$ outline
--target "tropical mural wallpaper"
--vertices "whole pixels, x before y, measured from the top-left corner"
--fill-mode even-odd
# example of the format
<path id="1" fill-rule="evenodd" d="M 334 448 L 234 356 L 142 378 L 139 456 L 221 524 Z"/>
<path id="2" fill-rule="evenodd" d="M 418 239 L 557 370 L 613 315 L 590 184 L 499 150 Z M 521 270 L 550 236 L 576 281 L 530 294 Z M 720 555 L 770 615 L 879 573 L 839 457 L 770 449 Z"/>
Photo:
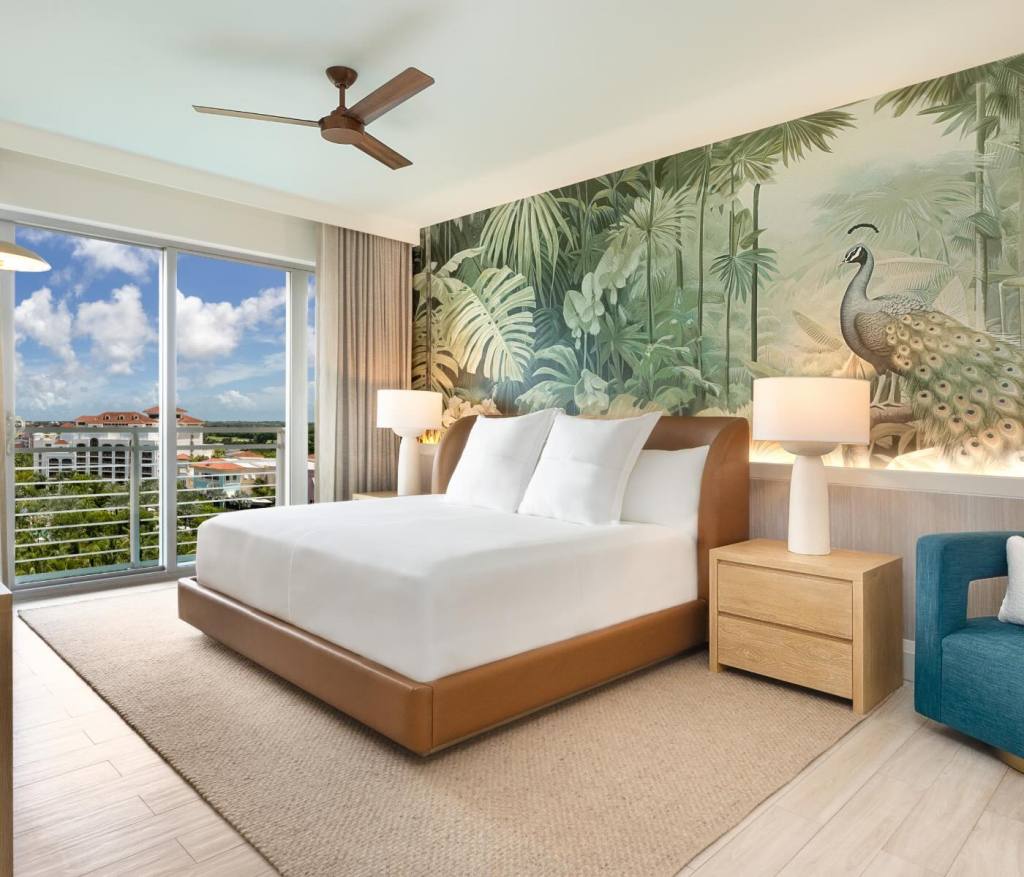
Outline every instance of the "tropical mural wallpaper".
<path id="1" fill-rule="evenodd" d="M 873 381 L 871 445 L 837 452 L 845 465 L 1024 474 L 1024 59 L 1021 55 L 926 82 L 425 228 L 415 267 L 414 385 L 444 392 L 449 421 L 470 412 L 522 412 L 553 406 L 593 416 L 625 416 L 654 409 L 676 414 L 749 414 L 753 379 L 773 375 L 853 375 Z M 773 459 L 780 449 L 754 446 L 754 459 Z"/>

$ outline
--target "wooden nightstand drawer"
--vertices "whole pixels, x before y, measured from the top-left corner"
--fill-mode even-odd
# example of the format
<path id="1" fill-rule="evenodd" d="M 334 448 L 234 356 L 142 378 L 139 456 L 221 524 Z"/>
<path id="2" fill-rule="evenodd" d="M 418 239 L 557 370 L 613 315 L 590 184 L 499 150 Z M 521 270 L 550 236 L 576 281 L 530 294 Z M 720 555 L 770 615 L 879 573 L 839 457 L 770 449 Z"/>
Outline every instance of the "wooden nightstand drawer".
<path id="1" fill-rule="evenodd" d="M 720 562 L 718 566 L 717 594 L 719 611 L 848 639 L 852 638 L 852 594 L 850 581 L 798 574 L 775 569 Z"/>
<path id="2" fill-rule="evenodd" d="M 801 555 L 789 552 L 785 543 L 761 539 L 714 548 L 710 553 L 709 600 L 709 667 L 716 672 L 732 666 L 852 699 L 854 711 L 867 712 L 902 683 L 902 621 L 901 558 L 841 549 L 824 556 Z"/>
<path id="3" fill-rule="evenodd" d="M 719 615 L 718 620 L 718 659 L 721 663 L 848 698 L 852 696 L 852 644 L 849 642 L 728 615 Z"/>

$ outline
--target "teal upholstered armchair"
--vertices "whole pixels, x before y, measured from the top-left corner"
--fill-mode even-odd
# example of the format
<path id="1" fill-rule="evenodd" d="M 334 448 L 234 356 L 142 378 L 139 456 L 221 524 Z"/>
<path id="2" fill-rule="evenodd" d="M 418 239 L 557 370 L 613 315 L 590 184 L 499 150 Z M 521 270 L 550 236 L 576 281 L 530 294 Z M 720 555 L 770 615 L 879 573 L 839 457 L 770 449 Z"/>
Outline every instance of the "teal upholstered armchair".
<path id="1" fill-rule="evenodd" d="M 967 598 L 970 581 L 1007 575 L 1006 541 L 1014 532 L 981 532 L 922 536 L 917 545 L 915 705 L 918 712 L 1020 759 L 1024 757 L 1024 626 L 999 622 L 996 617 L 967 618 Z"/>

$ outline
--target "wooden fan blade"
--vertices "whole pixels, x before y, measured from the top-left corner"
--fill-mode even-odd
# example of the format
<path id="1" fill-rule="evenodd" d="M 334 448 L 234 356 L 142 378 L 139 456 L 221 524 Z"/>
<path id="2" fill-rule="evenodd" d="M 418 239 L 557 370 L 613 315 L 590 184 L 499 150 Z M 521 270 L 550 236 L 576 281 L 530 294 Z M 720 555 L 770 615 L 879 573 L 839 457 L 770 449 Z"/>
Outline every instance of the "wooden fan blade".
<path id="1" fill-rule="evenodd" d="M 319 127 L 318 121 L 279 116 L 198 105 L 193 105 L 193 109 L 200 113 L 226 116 L 247 119 L 315 127 Z"/>
<path id="2" fill-rule="evenodd" d="M 410 67 L 359 101 L 347 110 L 347 114 L 367 124 L 434 83 L 434 79 L 416 68 Z"/>
<path id="3" fill-rule="evenodd" d="M 363 132 L 352 141 L 352 145 L 384 164 L 391 169 L 398 169 L 410 166 L 412 162 L 373 136 Z"/>

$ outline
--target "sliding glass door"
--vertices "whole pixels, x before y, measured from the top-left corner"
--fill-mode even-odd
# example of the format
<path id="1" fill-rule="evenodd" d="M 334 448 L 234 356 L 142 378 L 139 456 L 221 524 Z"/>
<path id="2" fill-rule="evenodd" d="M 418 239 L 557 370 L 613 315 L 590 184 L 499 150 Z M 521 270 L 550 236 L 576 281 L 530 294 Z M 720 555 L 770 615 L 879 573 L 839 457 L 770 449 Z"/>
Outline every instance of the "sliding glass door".
<path id="1" fill-rule="evenodd" d="M 50 272 L 16 274 L 13 317 L 15 346 L 14 379 L 15 414 L 13 507 L 15 584 L 37 584 L 85 575 L 145 569 L 159 563 L 159 487 L 155 465 L 160 453 L 158 437 L 147 412 L 156 402 L 160 251 L 80 235 L 20 226 L 15 229 L 15 242 L 39 252 L 51 265 Z"/>
<path id="2" fill-rule="evenodd" d="M 5 414 L 15 423 L 14 447 L 5 452 L 5 464 L 14 466 L 15 484 L 2 512 L 13 525 L 14 585 L 20 587 L 71 582 L 83 577 L 165 572 L 174 574 L 194 561 L 198 524 L 219 513 L 307 501 L 309 413 L 309 327 L 311 275 L 303 270 L 78 233 L 2 223 L 0 232 L 39 252 L 52 266 L 48 273 L 15 275 L 13 300 L 0 315 L 0 327 L 13 343 L 13 404 Z"/>
<path id="3" fill-rule="evenodd" d="M 183 563 L 194 559 L 197 527 L 211 516 L 238 509 L 270 506 L 284 502 L 286 359 L 286 270 L 191 254 L 180 253 L 177 260 L 176 332 L 177 412 L 177 560 Z"/>

